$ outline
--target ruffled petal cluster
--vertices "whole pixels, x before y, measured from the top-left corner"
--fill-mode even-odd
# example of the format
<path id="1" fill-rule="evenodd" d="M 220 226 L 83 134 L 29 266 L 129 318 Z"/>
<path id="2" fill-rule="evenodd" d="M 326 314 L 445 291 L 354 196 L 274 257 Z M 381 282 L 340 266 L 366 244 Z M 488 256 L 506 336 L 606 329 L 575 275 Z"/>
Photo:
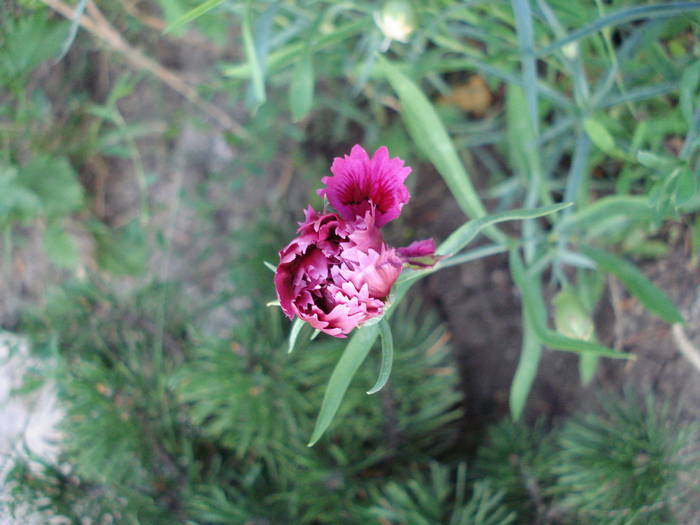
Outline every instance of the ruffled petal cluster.
<path id="1" fill-rule="evenodd" d="M 275 284 L 281 308 L 288 318 L 300 317 L 314 328 L 336 337 L 344 337 L 353 329 L 371 319 L 383 315 L 391 289 L 405 264 L 415 264 L 416 259 L 424 261 L 434 254 L 435 246 L 432 240 L 417 241 L 405 248 L 396 249 L 386 244 L 380 230 L 381 226 L 396 218 L 410 197 L 404 182 L 411 171 L 399 158 L 390 158 L 386 147 L 379 148 L 370 159 L 363 148 L 356 144 L 349 155 L 334 159 L 331 169 L 333 175 L 322 179 L 326 186 L 319 191 L 339 213 L 318 213 L 310 205 L 305 211 L 305 219 L 297 230 L 297 237 L 279 252 L 280 262 L 275 273 Z"/>

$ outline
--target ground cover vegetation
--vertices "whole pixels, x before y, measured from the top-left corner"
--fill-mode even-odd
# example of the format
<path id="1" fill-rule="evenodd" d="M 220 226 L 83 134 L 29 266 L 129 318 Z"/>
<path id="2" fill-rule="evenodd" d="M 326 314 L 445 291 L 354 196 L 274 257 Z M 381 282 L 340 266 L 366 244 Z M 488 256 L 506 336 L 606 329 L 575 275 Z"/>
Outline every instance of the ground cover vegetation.
<path id="1" fill-rule="evenodd" d="M 84 523 L 394 523 L 428 524 L 589 523 L 691 523 L 697 516 L 698 467 L 695 425 L 680 416 L 679 402 L 623 385 L 598 393 L 598 403 L 558 418 L 528 410 L 528 395 L 549 350 L 577 353 L 580 381 L 594 389 L 602 358 L 635 360 L 635 354 L 612 343 L 597 331 L 596 317 L 611 282 L 684 338 L 685 359 L 696 359 L 691 338 L 697 327 L 642 270 L 644 261 L 662 260 L 676 243 L 683 245 L 684 264 L 697 268 L 700 245 L 700 4 L 545 0 L 501 2 L 429 0 L 375 2 L 178 0 L 96 1 L 10 0 L 0 14 L 0 226 L 3 238 L 0 324 L 27 337 L 43 365 L 29 371 L 19 397 L 46 383 L 54 385 L 63 414 L 59 457 L 42 459 L 20 445 L 1 500 L 4 512 L 20 521 L 36 514 Z M 433 267 L 403 271 L 383 319 L 340 340 L 288 321 L 276 305 L 272 272 L 307 203 L 323 208 L 317 189 L 333 158 L 348 153 L 355 143 L 371 152 L 383 145 L 414 168 L 407 182 L 414 203 L 432 185 L 465 215 L 453 233 L 437 240 L 441 260 Z M 455 349 L 441 315 L 418 293 L 423 278 L 441 279 L 441 269 L 504 253 L 521 308 L 520 359 L 509 390 L 509 415 L 465 446 L 464 397 Z M 431 235 L 430 226 L 400 219 L 385 228 L 394 245 Z"/>

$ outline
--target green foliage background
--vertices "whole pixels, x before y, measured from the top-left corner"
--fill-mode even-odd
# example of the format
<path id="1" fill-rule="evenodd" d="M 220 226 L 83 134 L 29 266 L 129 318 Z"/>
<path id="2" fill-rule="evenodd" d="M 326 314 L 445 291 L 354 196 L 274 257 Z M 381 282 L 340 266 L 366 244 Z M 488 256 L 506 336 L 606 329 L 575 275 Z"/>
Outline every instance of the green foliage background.
<path id="1" fill-rule="evenodd" d="M 664 256 L 673 236 L 688 235 L 691 264 L 698 264 L 700 194 L 700 3 L 676 3 L 419 0 L 398 2 L 127 0 L 112 2 L 10 1 L 0 14 L 0 229 L 3 233 L 3 283 L 13 293 L 19 253 L 50 262 L 49 283 L 28 283 L 33 304 L 8 313 L 7 327 L 28 334 L 45 365 L 28 377 L 26 391 L 45 382 L 55 384 L 64 411 L 62 453 L 55 463 L 24 453 L 8 477 L 6 511 L 20 520 L 28 509 L 82 523 L 395 523 L 430 524 L 587 523 L 666 523 L 692 515 L 698 473 L 693 430 L 666 406 L 641 393 L 601 399 L 600 409 L 530 426 L 520 420 L 545 347 L 579 353 L 581 380 L 594 381 L 599 355 L 618 355 L 598 343 L 592 319 L 608 275 L 615 276 L 649 311 L 670 324 L 685 322 L 678 309 L 630 260 Z M 396 303 L 391 323 L 396 359 L 388 386 L 370 398 L 364 393 L 374 383 L 380 360 L 372 353 L 353 379 L 336 414 L 323 403 L 328 379 L 346 347 L 342 340 L 304 337 L 288 356 L 289 323 L 267 303 L 275 298 L 267 263 L 290 237 L 302 204 L 321 205 L 313 192 L 331 159 L 358 142 L 370 149 L 382 144 L 417 168 L 411 184 L 437 170 L 468 222 L 498 212 L 573 202 L 542 219 L 529 218 L 514 232 L 491 223 L 483 230 L 489 243 L 473 251 L 460 242 L 465 226 L 445 243 L 456 247 L 443 267 L 506 251 L 523 304 L 522 353 L 510 394 L 511 418 L 490 429 L 474 454 L 460 446 L 463 401 L 452 350 L 438 316 L 414 295 Z M 205 173 L 182 173 L 180 142 L 188 133 L 216 137 L 231 155 Z M 486 102 L 465 109 L 456 89 L 479 77 Z M 382 32 L 387 17 L 405 17 L 412 30 L 401 43 Z M 411 225 L 393 231 L 398 238 L 412 238 Z M 319 441 L 306 447 L 315 424 Z M 29 250 L 38 235 L 42 250 Z M 557 295 L 550 305 L 545 287 Z"/>

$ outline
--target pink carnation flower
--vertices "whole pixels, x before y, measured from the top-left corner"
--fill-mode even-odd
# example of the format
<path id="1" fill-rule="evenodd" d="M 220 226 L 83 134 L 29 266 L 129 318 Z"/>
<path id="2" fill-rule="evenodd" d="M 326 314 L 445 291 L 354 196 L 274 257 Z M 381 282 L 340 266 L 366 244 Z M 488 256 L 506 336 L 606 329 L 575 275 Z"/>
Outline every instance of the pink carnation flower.
<path id="1" fill-rule="evenodd" d="M 295 237 L 280 253 L 280 262 L 275 273 L 275 285 L 281 308 L 290 320 L 297 316 L 315 328 L 335 337 L 344 337 L 353 329 L 371 319 L 382 315 L 392 287 L 405 265 L 431 266 L 436 261 L 434 241 L 430 240 L 417 241 L 397 250 L 385 244 L 379 228 L 397 217 L 410 196 L 404 182 L 411 171 L 399 158 L 390 159 L 386 146 L 379 148 L 370 160 L 364 149 L 356 145 L 349 156 L 335 159 L 331 168 L 334 176 L 321 179 L 327 186 L 319 191 L 339 213 L 319 214 L 309 205 Z"/>
<path id="2" fill-rule="evenodd" d="M 323 177 L 322 181 L 327 187 L 319 190 L 318 194 L 327 198 L 329 202 L 345 220 L 352 220 L 356 217 L 363 216 L 370 210 L 374 209 L 376 225 L 380 227 L 398 217 L 404 204 L 411 198 L 404 182 L 412 170 L 399 158 L 390 158 L 388 150 L 385 146 L 379 147 L 370 160 L 366 151 L 358 144 L 352 148 L 350 155 L 335 158 L 331 167 L 332 176 Z"/>
<path id="3" fill-rule="evenodd" d="M 280 304 L 285 315 L 292 320 L 296 315 L 315 328 L 336 337 L 344 337 L 354 328 L 372 318 L 383 314 L 384 305 L 392 286 L 402 269 L 402 262 L 394 249 L 385 245 L 381 235 L 370 214 L 351 223 L 347 223 L 334 213 L 320 215 L 310 207 L 305 211 L 306 219 L 300 226 L 297 237 L 280 252 L 280 261 L 274 278 Z"/>

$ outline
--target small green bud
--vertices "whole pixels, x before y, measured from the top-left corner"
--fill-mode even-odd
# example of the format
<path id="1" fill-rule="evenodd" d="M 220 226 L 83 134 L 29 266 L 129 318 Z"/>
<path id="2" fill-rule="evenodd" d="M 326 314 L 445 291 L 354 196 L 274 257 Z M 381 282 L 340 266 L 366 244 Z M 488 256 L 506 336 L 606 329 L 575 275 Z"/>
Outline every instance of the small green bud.
<path id="1" fill-rule="evenodd" d="M 594 336 L 594 325 L 590 315 L 586 310 L 579 298 L 571 287 L 564 287 L 560 293 L 553 299 L 555 319 L 555 325 L 557 329 L 561 334 L 571 338 L 589 341 L 593 340 Z"/>
<path id="2" fill-rule="evenodd" d="M 388 0 L 380 11 L 375 13 L 375 22 L 387 39 L 403 42 L 407 42 L 408 38 L 415 29 L 416 23 L 416 18 L 414 9 L 410 1 L 404 0 Z"/>

